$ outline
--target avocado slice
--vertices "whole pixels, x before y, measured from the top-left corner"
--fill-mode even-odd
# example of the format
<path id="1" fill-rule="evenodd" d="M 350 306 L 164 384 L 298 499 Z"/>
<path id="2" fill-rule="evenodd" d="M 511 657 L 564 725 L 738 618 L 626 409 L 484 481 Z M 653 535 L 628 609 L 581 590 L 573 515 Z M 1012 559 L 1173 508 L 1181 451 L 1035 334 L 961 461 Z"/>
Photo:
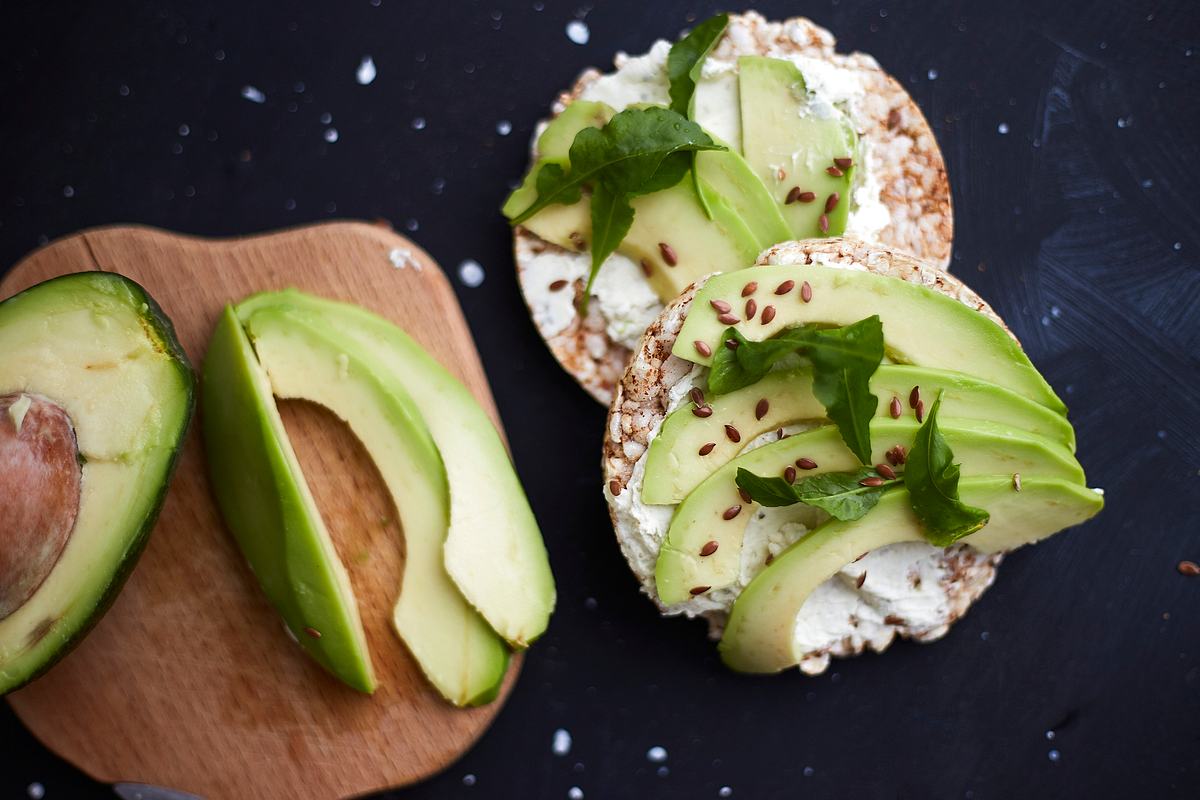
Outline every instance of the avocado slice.
<path id="1" fill-rule="evenodd" d="M 525 648 L 544 632 L 555 603 L 555 587 L 541 533 L 503 442 L 492 421 L 468 390 L 412 339 L 392 323 L 356 306 L 322 299 L 293 290 L 257 294 L 240 303 L 237 310 L 242 320 L 250 325 L 259 312 L 270 309 L 317 327 L 335 329 L 358 346 L 378 370 L 402 377 L 405 390 L 421 414 L 442 457 L 450 488 L 449 530 L 444 549 L 445 568 L 468 601 L 512 647 Z"/>
<path id="2" fill-rule="evenodd" d="M 715 271 L 734 270 L 754 262 L 760 249 L 758 239 L 729 203 L 703 179 L 698 182 L 708 201 L 713 219 L 707 218 L 698 200 L 694 183 L 686 178 L 670 188 L 635 198 L 630 202 L 636 213 L 631 228 L 617 250 L 649 270 L 648 281 L 663 302 L 668 302 L 697 279 Z M 574 205 L 550 206 L 523 224 L 541 238 L 569 249 L 585 249 L 591 237 L 590 206 L 587 197 Z"/>
<path id="3" fill-rule="evenodd" d="M 142 286 L 115 273 L 94 271 L 62 276 L 34 286 L 0 303 L 0 397 L 8 397 L 0 432 L 0 525 L 30 518 L 25 507 L 31 496 L 41 500 L 55 495 L 75 511 L 41 508 L 55 520 L 42 529 L 5 529 L 4 594 L 11 602 L 0 620 L 0 694 L 10 692 L 41 674 L 73 647 L 111 604 L 142 550 L 160 510 L 194 406 L 195 378 L 170 321 Z M 31 473 L 27 457 L 36 451 L 48 457 L 40 465 L 61 467 L 49 473 Z M 46 534 L 46 549 L 22 547 L 38 534 Z M 52 480 L 68 489 L 65 495 L 45 483 Z"/>
<path id="4" fill-rule="evenodd" d="M 357 690 L 373 692 L 375 681 L 351 586 L 309 492 L 271 396 L 303 398 L 322 405 L 347 422 L 369 452 L 392 495 L 404 529 L 406 558 L 401 590 L 392 621 L 429 680 L 447 700 L 459 706 L 487 702 L 495 696 L 507 666 L 507 650 L 500 639 L 461 597 L 442 565 L 441 550 L 448 523 L 449 489 L 438 452 L 418 411 L 395 376 L 375 370 L 355 343 L 332 329 L 313 328 L 267 308 L 242 325 L 231 308 L 226 310 L 218 336 L 239 343 L 237 361 L 211 349 L 206 365 L 205 428 L 214 485 L 226 519 L 265 590 L 299 641 L 328 669 Z M 219 395 L 230 396 L 230 379 L 253 391 L 257 409 L 222 407 Z M 268 492 L 245 477 L 270 474 L 274 483 Z M 222 373 L 221 368 L 234 364 L 254 379 Z M 241 429 L 249 426 L 267 436 L 249 436 Z M 219 409 L 215 417 L 210 410 L 210 401 Z"/>
<path id="5" fill-rule="evenodd" d="M 753 171 L 778 203 L 796 240 L 844 233 L 850 207 L 853 178 L 859 158 L 857 136 L 847 116 L 840 110 L 827 105 L 818 107 L 811 102 L 803 74 L 793 62 L 762 56 L 741 56 L 738 61 L 743 154 Z M 814 197 L 806 202 L 788 196 L 793 193 L 811 192 Z M 827 211 L 826 203 L 834 193 L 839 197 Z M 823 214 L 829 223 L 823 229 L 820 223 Z M 838 164 L 834 159 L 849 159 Z"/>
<path id="6" fill-rule="evenodd" d="M 800 459 L 812 459 L 818 467 L 799 471 L 799 478 L 827 472 L 849 471 L 861 465 L 844 444 L 835 426 L 824 425 L 751 450 L 714 471 L 688 495 L 677 508 L 659 554 L 655 571 L 658 595 L 665 605 L 685 601 L 696 587 L 722 588 L 736 581 L 740 568 L 743 533 L 756 506 L 741 499 L 734 477 L 740 467 L 762 476 L 777 476 Z M 1081 484 L 1085 475 L 1071 453 L 1064 446 L 1022 431 L 987 422 L 963 420 L 939 419 L 940 429 L 962 466 L 962 476 L 994 475 L 999 474 L 1046 477 Z M 877 418 L 871 421 L 872 463 L 884 462 L 886 452 L 898 443 L 910 447 L 921 425 L 913 417 L 899 419 Z M 716 541 L 718 548 L 708 556 L 698 555 L 707 543 Z M 724 518 L 733 507 L 740 509 L 730 520 Z"/>
<path id="7" fill-rule="evenodd" d="M 668 415 L 649 447 L 642 493 L 643 502 L 651 504 L 677 504 L 716 468 L 735 457 L 755 436 L 798 422 L 825 420 L 825 409 L 812 393 L 812 373 L 807 367 L 771 372 L 756 383 L 731 393 L 705 398 L 713 413 L 706 417 L 696 417 L 689 403 Z M 944 418 L 990 421 L 1038 435 L 1074 451 L 1075 439 L 1074 428 L 1064 417 L 1012 391 L 958 372 L 904 365 L 881 365 L 870 381 L 871 392 L 879 398 L 877 417 L 888 418 L 893 399 L 900 401 L 902 415 L 913 415 L 907 400 L 915 386 L 925 398 L 943 393 L 942 414 Z M 725 431 L 728 424 L 738 433 L 738 442 L 732 442 Z"/>
<path id="8" fill-rule="evenodd" d="M 775 200 L 742 156 L 731 147 L 723 151 L 703 151 L 696 153 L 696 169 L 703 186 L 707 186 L 732 209 L 755 237 L 759 251 L 792 238 L 791 230 Z M 729 265 L 728 269 L 738 269 L 750 265 L 752 260 Z M 705 196 L 711 203 L 714 198 L 710 195 Z M 727 145 L 718 140 L 718 144 Z"/>
<path id="9" fill-rule="evenodd" d="M 813 265 L 759 266 L 711 277 L 697 294 L 672 350 L 676 356 L 708 367 L 713 358 L 701 354 L 695 342 L 702 342 L 711 353 L 722 347 L 727 324 L 720 321 L 711 301 L 728 301 L 740 321 L 735 326 L 748 340 L 764 340 L 784 329 L 807 323 L 849 325 L 875 313 L 881 317 L 889 358 L 893 362 L 947 370 L 957 370 L 1020 394 L 1062 415 L 1066 407 L 1013 338 L 991 319 L 941 292 L 894 278 L 859 270 Z M 761 312 L 753 320 L 741 320 L 742 290 L 754 281 L 758 287 L 752 294 L 762 309 L 772 305 L 776 316 L 766 325 Z M 811 302 L 803 302 L 800 291 L 805 281 L 811 286 Z M 795 287 L 781 295 L 775 293 L 790 281 Z"/>
<path id="10" fill-rule="evenodd" d="M 807 598 L 817 587 L 862 554 L 894 543 L 924 540 L 903 488 L 887 492 L 865 517 L 851 522 L 828 521 L 788 548 L 750 582 L 734 604 L 720 644 L 721 659 L 733 670 L 751 673 L 775 673 L 797 664 L 800 655 L 793 650 L 793 634 L 796 618 Z M 1099 494 L 1072 482 L 1042 477 L 1025 479 L 1020 492 L 1014 491 L 1010 475 L 962 479 L 958 489 L 964 503 L 989 510 L 991 520 L 982 530 L 961 541 L 987 553 L 1012 549 L 1037 541 L 1089 519 L 1100 511 L 1104 503 Z"/>

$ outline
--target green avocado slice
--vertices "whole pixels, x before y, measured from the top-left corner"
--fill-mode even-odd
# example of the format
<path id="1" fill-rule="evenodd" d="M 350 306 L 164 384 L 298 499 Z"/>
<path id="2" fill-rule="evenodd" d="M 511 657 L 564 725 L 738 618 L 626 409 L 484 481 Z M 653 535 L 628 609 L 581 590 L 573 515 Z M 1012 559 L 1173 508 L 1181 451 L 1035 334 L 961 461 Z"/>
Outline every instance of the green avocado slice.
<path id="1" fill-rule="evenodd" d="M 748 339 L 757 341 L 769 338 L 784 329 L 807 323 L 849 325 L 875 313 L 881 317 L 889 357 L 894 362 L 947 370 L 957 370 L 1020 394 L 1062 415 L 1066 407 L 1013 338 L 995 322 L 961 302 L 929 288 L 884 275 L 813 264 L 755 267 L 711 277 L 697 294 L 673 348 L 673 355 L 708 367 L 713 359 L 696 346 L 698 341 L 711 353 L 722 347 L 727 323 L 720 321 L 711 301 L 727 301 L 740 321 L 734 326 Z M 775 309 L 774 319 L 764 325 L 761 311 L 755 319 L 744 320 L 741 313 L 743 288 L 753 282 L 758 287 L 752 294 L 761 310 L 771 306 Z M 800 291 L 805 281 L 811 286 L 811 302 L 803 302 Z M 794 287 L 782 295 L 774 294 L 790 280 Z"/>
<path id="2" fill-rule="evenodd" d="M 924 541 L 904 489 L 889 491 L 865 517 L 851 522 L 828 521 L 788 548 L 750 582 L 734 604 L 720 644 L 721 659 L 733 670 L 751 673 L 773 673 L 796 665 L 800 656 L 793 648 L 795 620 L 808 596 L 821 584 L 864 553 L 898 542 Z M 1099 494 L 1072 482 L 1042 477 L 1024 479 L 1020 493 L 1014 490 L 1010 475 L 964 479 L 959 485 L 961 499 L 969 505 L 988 509 L 991 521 L 980 531 L 961 541 L 986 553 L 1012 549 L 1037 541 L 1089 519 L 1100 511 L 1104 502 Z"/>
<path id="3" fill-rule="evenodd" d="M 312 325 L 335 329 L 354 342 L 378 369 L 401 377 L 404 388 L 424 419 L 444 462 L 450 489 L 449 529 L 444 550 L 445 567 L 467 600 L 512 647 L 525 648 L 544 633 L 555 604 L 555 586 L 542 536 L 503 442 L 491 419 L 470 392 L 452 375 L 397 326 L 357 306 L 322 299 L 293 290 L 258 294 L 243 301 L 236 311 L 247 324 L 260 312 L 271 310 Z"/>
<path id="4" fill-rule="evenodd" d="M 68 275 L 43 282 L 0 303 L 0 395 L 35 395 L 63 409 L 73 427 L 81 473 L 78 507 L 65 547 L 42 581 L 24 601 L 0 621 L 0 694 L 8 693 L 41 674 L 76 645 L 110 605 L 137 560 L 161 508 L 194 407 L 195 377 L 169 320 L 143 287 L 117 274 L 96 271 Z M 21 435 L 21 426 L 6 414 L 0 425 L 14 427 L 4 435 Z M 19 499 L 0 490 L 0 512 Z"/>
<path id="5" fill-rule="evenodd" d="M 798 469 L 799 477 L 856 469 L 860 464 L 844 444 L 835 426 L 824 425 L 751 450 L 712 472 L 677 508 L 656 562 L 656 589 L 664 605 L 687 601 L 695 587 L 723 588 L 735 582 L 740 572 L 742 541 L 747 523 L 758 507 L 741 499 L 734 477 L 740 467 L 762 476 L 778 476 L 800 459 L 812 459 L 818 466 L 810 470 Z M 1085 474 L 1069 450 L 1064 446 L 1019 430 L 981 421 L 939 419 L 941 431 L 962 466 L 962 476 L 994 475 L 999 474 L 1046 477 L 1081 484 Z M 886 451 L 899 444 L 910 447 L 921 425 L 912 417 L 899 419 L 877 418 L 871 422 L 872 463 L 884 463 Z M 717 542 L 718 549 L 707 557 L 699 554 L 708 542 Z M 725 519 L 726 512 L 736 506 L 740 510 L 730 519 Z"/>
<path id="6" fill-rule="evenodd" d="M 678 503 L 713 471 L 735 457 L 755 436 L 798 422 L 825 420 L 825 410 L 813 394 L 811 371 L 807 368 L 773 371 L 756 383 L 727 394 L 705 397 L 713 413 L 706 417 L 696 417 L 691 403 L 674 411 L 665 420 L 649 447 L 642 493 L 643 502 L 650 504 Z M 900 401 L 902 415 L 914 414 L 907 401 L 914 387 L 919 387 L 922 396 L 932 398 L 943 392 L 942 414 L 945 418 L 990 421 L 1041 436 L 1075 451 L 1074 429 L 1064 417 L 1012 391 L 962 373 L 903 365 L 881 365 L 871 380 L 870 389 L 879 399 L 877 417 L 889 417 L 893 399 Z M 738 442 L 731 441 L 725 429 L 728 424 L 738 433 Z"/>
<path id="7" fill-rule="evenodd" d="M 754 173 L 776 200 L 790 226 L 792 238 L 803 239 L 844 233 L 851 202 L 851 189 L 858 158 L 857 135 L 848 118 L 834 107 L 816 108 L 810 100 L 803 74 L 791 61 L 759 56 L 742 56 L 738 61 L 738 70 L 743 152 Z M 788 198 L 794 192 L 810 192 L 815 196 L 806 202 Z M 838 168 L 833 159 L 850 158 L 849 166 Z M 827 212 L 826 204 L 833 193 L 839 195 L 837 200 Z M 829 222 L 823 231 L 818 222 L 823 213 Z M 842 174 L 831 176 L 830 169 Z"/>
<path id="8" fill-rule="evenodd" d="M 270 396 L 299 397 L 325 406 L 349 424 L 367 449 L 391 493 L 404 529 L 406 558 L 393 624 L 429 680 L 450 703 L 471 706 L 494 698 L 507 667 L 507 650 L 500 639 L 461 597 L 442 565 L 441 551 L 448 523 L 449 496 L 442 460 L 416 407 L 396 377 L 371 365 L 369 356 L 333 327 L 310 326 L 267 308 L 245 322 L 245 332 L 253 343 L 242 341 L 243 362 L 254 374 L 260 415 L 264 410 L 269 424 L 262 427 L 274 441 L 265 444 L 238 433 L 236 425 L 246 426 L 245 408 L 221 414 L 210 430 L 206 390 L 206 432 L 215 487 L 228 522 L 268 595 L 297 637 L 319 661 L 350 685 L 367 692 L 375 688 L 353 591 L 309 493 Z M 262 453 L 237 453 L 246 445 L 272 454 L 275 493 L 245 491 L 245 476 L 264 473 L 261 466 L 245 466 Z M 231 335 L 243 332 L 233 311 L 221 322 Z M 225 390 L 218 376 L 212 396 Z"/>

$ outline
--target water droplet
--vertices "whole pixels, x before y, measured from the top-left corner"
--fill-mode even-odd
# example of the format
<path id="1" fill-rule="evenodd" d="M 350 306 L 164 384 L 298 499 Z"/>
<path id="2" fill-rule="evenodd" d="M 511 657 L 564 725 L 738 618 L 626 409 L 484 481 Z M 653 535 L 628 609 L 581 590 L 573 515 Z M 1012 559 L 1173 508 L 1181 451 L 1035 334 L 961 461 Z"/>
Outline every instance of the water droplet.
<path id="1" fill-rule="evenodd" d="M 337 129 L 332 127 L 325 130 L 324 135 L 325 142 L 332 143 L 337 142 L 339 138 L 339 134 Z"/>
<path id="2" fill-rule="evenodd" d="M 583 790 L 577 786 L 573 786 L 568 790 L 567 797 L 571 800 L 583 800 L 584 796 Z"/>
<path id="3" fill-rule="evenodd" d="M 989 639 L 990 635 L 988 631 L 982 631 L 980 634 L 980 638 L 982 641 L 986 641 Z"/>
<path id="4" fill-rule="evenodd" d="M 377 69 L 375 63 L 370 55 L 366 55 L 361 60 L 356 72 L 356 80 L 359 85 L 369 85 L 374 81 L 377 75 Z"/>
<path id="5" fill-rule="evenodd" d="M 587 610 L 594 610 L 598 607 L 598 603 L 595 597 L 587 597 L 584 602 L 584 605 Z"/>
<path id="6" fill-rule="evenodd" d="M 296 202 L 294 198 L 288 198 L 285 202 L 284 206 L 285 210 L 290 211 L 295 210 L 296 206 Z"/>
<path id="7" fill-rule="evenodd" d="M 1126 117 L 1119 117 L 1116 122 L 1117 128 L 1124 129 L 1133 126 L 1133 121 L 1132 117 Z"/>
<path id="8" fill-rule="evenodd" d="M 804 777 L 812 777 L 815 773 L 814 767 L 809 766 L 804 766 L 803 773 Z"/>
<path id="9" fill-rule="evenodd" d="M 565 729 L 559 728 L 553 733 L 552 748 L 552 753 L 557 756 L 564 756 L 569 753 L 572 745 L 572 738 L 569 732 Z"/>
<path id="10" fill-rule="evenodd" d="M 171 152 L 176 155 L 179 155 L 183 153 L 183 145 L 178 142 L 174 142 L 171 147 Z"/>
<path id="11" fill-rule="evenodd" d="M 65 185 L 62 191 L 64 198 L 74 198 L 75 192 L 73 186 L 69 185 Z"/>
<path id="12" fill-rule="evenodd" d="M 1004 135 L 1009 133 L 1009 128 L 1008 123 L 1002 122 L 997 126 L 997 130 L 999 134 Z"/>
<path id="13" fill-rule="evenodd" d="M 532 5 L 533 10 L 536 12 L 540 12 L 544 10 L 544 3 L 540 2 L 534 2 Z"/>
<path id="14" fill-rule="evenodd" d="M 130 92 L 130 87 L 122 83 L 119 87 L 118 91 L 120 96 L 124 97 L 129 96 Z"/>
<path id="15" fill-rule="evenodd" d="M 42 800 L 45 796 L 45 787 L 39 782 L 33 782 L 27 786 L 27 796 L 33 800 Z"/>
<path id="16" fill-rule="evenodd" d="M 1172 246 L 1174 251 L 1180 251 L 1182 248 L 1182 243 L 1178 241 L 1172 244 Z"/>
<path id="17" fill-rule="evenodd" d="M 668 757 L 668 754 L 666 749 L 660 746 L 653 746 L 647 751 L 646 758 L 653 763 L 661 763 L 666 761 Z"/>
<path id="18" fill-rule="evenodd" d="M 245 99 L 258 104 L 263 104 L 266 100 L 266 95 L 256 87 L 252 85 L 244 85 L 241 90 L 241 96 Z"/>
<path id="19" fill-rule="evenodd" d="M 190 132 L 190 127 L 186 124 L 181 124 L 178 129 L 178 134 L 183 137 L 189 136 Z"/>
<path id="20" fill-rule="evenodd" d="M 718 792 L 718 797 L 724 798 L 728 798 L 733 795 L 733 791 L 731 787 L 727 786 L 722 786 Z"/>
<path id="21" fill-rule="evenodd" d="M 443 193 L 446 183 L 445 179 L 439 177 L 434 180 L 431 186 L 432 193 L 439 195 Z"/>
<path id="22" fill-rule="evenodd" d="M 512 125 L 510 121 L 506 120 L 500 120 L 496 126 L 497 133 L 501 136 L 508 136 L 512 130 Z"/>
<path id="23" fill-rule="evenodd" d="M 1053 740 L 1056 738 L 1056 734 L 1054 730 L 1046 730 L 1045 733 L 1045 738 L 1048 740 Z"/>
<path id="24" fill-rule="evenodd" d="M 484 281 L 485 277 L 485 273 L 484 269 L 480 263 L 472 259 L 468 259 L 461 262 L 458 270 L 459 278 L 464 285 L 469 288 L 478 288 Z"/>
<path id="25" fill-rule="evenodd" d="M 1056 305 L 1052 305 L 1050 309 L 1050 313 L 1053 318 L 1060 318 L 1062 314 L 1062 311 L 1060 307 Z"/>
<path id="26" fill-rule="evenodd" d="M 304 82 L 298 80 L 293 87 L 293 91 L 298 94 L 302 94 L 306 91 L 306 86 Z"/>
<path id="27" fill-rule="evenodd" d="M 419 228 L 419 221 L 414 218 L 409 218 L 405 223 L 405 228 L 410 232 L 416 232 Z"/>
<path id="28" fill-rule="evenodd" d="M 337 208 L 337 204 L 333 201 L 330 201 L 325 204 L 325 209 L 327 213 L 332 214 L 336 212 Z"/>
<path id="29" fill-rule="evenodd" d="M 1056 763 L 1060 761 L 1061 756 L 1060 752 L 1056 749 L 1051 749 L 1047 755 L 1049 760 Z"/>
<path id="30" fill-rule="evenodd" d="M 930 68 L 927 73 L 928 80 L 932 81 L 937 80 L 939 76 L 939 71 L 935 68 Z"/>
<path id="31" fill-rule="evenodd" d="M 462 781 L 463 785 L 469 787 L 476 785 L 477 779 L 474 774 L 467 774 L 463 776 Z"/>
<path id="32" fill-rule="evenodd" d="M 196 188 L 192 185 L 187 185 L 184 191 L 185 197 L 191 198 L 195 197 L 196 193 Z"/>
<path id="33" fill-rule="evenodd" d="M 226 54 L 224 50 L 218 48 L 213 55 L 214 59 L 220 62 L 225 60 Z"/>
<path id="34" fill-rule="evenodd" d="M 425 129 L 427 124 L 424 117 L 417 117 L 412 120 L 411 125 L 412 129 L 420 131 Z"/>
<path id="35" fill-rule="evenodd" d="M 566 26 L 566 34 L 569 40 L 578 45 L 583 45 L 587 44 L 590 38 L 590 31 L 586 23 L 581 20 L 571 20 Z"/>
<path id="36" fill-rule="evenodd" d="M 1142 180 L 1140 184 L 1142 188 L 1147 189 L 1152 188 L 1154 184 L 1152 179 L 1147 178 Z"/>
<path id="37" fill-rule="evenodd" d="M 333 118 L 331 112 L 325 112 L 320 115 L 319 120 L 321 124 L 326 125 L 331 124 Z"/>
<path id="38" fill-rule="evenodd" d="M 657 768 L 656 773 L 658 777 L 663 778 L 667 777 L 670 773 L 670 768 L 664 765 Z"/>

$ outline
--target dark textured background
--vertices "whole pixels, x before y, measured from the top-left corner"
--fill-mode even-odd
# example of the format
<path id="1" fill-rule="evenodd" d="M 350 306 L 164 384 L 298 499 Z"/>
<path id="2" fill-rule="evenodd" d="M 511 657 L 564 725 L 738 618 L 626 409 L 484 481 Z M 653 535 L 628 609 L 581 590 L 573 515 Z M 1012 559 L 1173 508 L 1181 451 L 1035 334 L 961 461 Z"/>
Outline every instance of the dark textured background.
<path id="1" fill-rule="evenodd" d="M 513 280 L 508 231 L 495 209 L 525 166 L 527 138 L 553 96 L 587 64 L 607 65 L 617 49 L 640 51 L 713 9 L 694 3 L 417 2 L 160 2 L 4 3 L 0 11 L 0 265 L 10 265 L 40 243 L 93 224 L 139 222 L 198 234 L 242 234 L 336 217 L 387 218 L 422 244 L 453 274 L 464 259 L 478 259 L 488 276 L 479 289 L 458 285 L 536 511 L 545 529 L 558 582 L 559 608 L 548 634 L 531 652 L 517 690 L 487 737 L 447 773 L 396 798 L 563 798 L 576 785 L 590 798 L 707 798 L 729 785 L 737 798 L 1197 797 L 1200 784 L 1200 579 L 1177 574 L 1179 559 L 1200 559 L 1200 190 L 1200 11 L 1195 2 L 918 3 L 760 2 L 771 16 L 805 14 L 836 32 L 844 48 L 870 51 L 909 88 L 932 122 L 947 158 L 958 218 L 954 268 L 1001 311 L 1071 409 L 1090 482 L 1107 488 L 1108 510 L 1087 527 L 1010 557 L 994 587 L 939 645 L 896 644 L 886 656 L 839 662 L 824 677 L 743 678 L 723 670 L 700 625 L 661 619 L 636 589 L 612 541 L 597 476 L 603 413 L 559 370 L 532 328 Z M 0 798 L 21 798 L 36 780 L 51 798 L 106 797 L 107 792 L 40 748 L 4 706 L 0 716 Z M 575 739 L 568 757 L 551 755 L 551 734 L 561 726 Z M 358 86 L 354 70 L 367 53 L 379 67 L 374 84 Z M 578 16 L 591 28 L 587 45 L 572 44 L 563 31 Z M 662 776 L 645 753 L 658 744 L 669 752 Z M 266 93 L 263 105 L 241 98 L 245 84 Z"/>

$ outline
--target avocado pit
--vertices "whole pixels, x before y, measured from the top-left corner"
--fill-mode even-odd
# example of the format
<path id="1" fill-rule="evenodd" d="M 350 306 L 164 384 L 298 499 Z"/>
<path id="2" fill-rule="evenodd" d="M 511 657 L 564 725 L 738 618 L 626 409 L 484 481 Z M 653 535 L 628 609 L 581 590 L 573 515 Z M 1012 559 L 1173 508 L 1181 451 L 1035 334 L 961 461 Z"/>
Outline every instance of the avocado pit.
<path id="1" fill-rule="evenodd" d="M 66 411 L 51 400 L 34 394 L 15 393 L 0 396 L 0 518 L 6 522 L 0 529 L 0 620 L 8 617 L 25 603 L 43 583 L 57 563 L 72 533 L 80 504 L 81 471 L 74 428 Z"/>

